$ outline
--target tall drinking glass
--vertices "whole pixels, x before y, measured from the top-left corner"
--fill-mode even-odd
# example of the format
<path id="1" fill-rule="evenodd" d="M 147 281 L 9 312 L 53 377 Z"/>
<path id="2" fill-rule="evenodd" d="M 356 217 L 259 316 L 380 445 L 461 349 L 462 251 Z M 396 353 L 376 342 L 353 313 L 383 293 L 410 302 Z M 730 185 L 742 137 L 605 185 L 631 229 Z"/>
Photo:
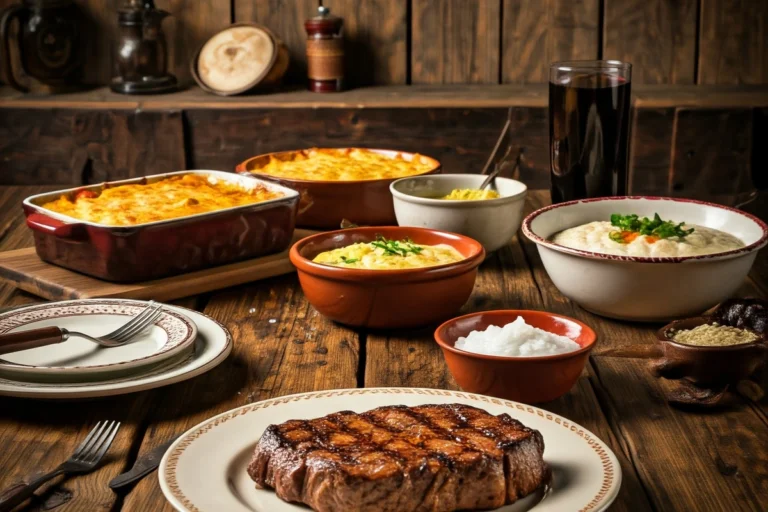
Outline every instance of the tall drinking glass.
<path id="1" fill-rule="evenodd" d="M 618 61 L 578 61 L 553 63 L 550 67 L 549 101 L 551 184 L 552 203 L 557 203 L 575 199 L 621 195 L 627 195 L 628 169 L 628 152 L 631 74 L 631 64 Z"/>

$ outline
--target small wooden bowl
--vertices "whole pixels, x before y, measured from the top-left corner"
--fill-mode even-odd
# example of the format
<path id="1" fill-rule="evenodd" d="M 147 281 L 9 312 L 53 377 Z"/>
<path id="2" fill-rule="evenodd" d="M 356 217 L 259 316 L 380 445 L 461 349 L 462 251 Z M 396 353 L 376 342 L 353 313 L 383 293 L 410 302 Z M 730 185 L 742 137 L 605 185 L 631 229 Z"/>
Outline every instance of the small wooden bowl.
<path id="1" fill-rule="evenodd" d="M 322 233 L 302 239 L 292 247 L 289 254 L 290 260 L 296 268 L 304 295 L 317 311 L 330 319 L 347 325 L 371 328 L 408 328 L 422 326 L 444 320 L 457 312 L 471 295 L 478 268 L 486 256 L 481 243 L 464 236 L 430 229 L 388 226 L 384 227 L 360 227 Z M 409 238 L 416 243 L 428 245 L 447 244 L 457 249 L 466 258 L 455 263 L 423 268 L 387 270 L 372 270 L 336 267 L 312 262 L 313 258 L 319 253 L 361 242 L 372 242 L 380 234 L 387 238 L 399 240 Z"/>
<path id="2" fill-rule="evenodd" d="M 658 348 L 660 349 L 658 354 L 664 365 L 664 374 L 679 378 L 687 378 L 700 386 L 708 387 L 735 383 L 752 375 L 768 359 L 768 340 L 765 334 L 755 342 L 728 346 L 697 346 L 684 344 L 673 341 L 668 335 L 670 331 L 688 330 L 713 321 L 710 316 L 700 316 L 674 321 L 657 331 Z"/>
<path id="3" fill-rule="evenodd" d="M 254 23 L 236 23 L 222 30 L 207 40 L 198 48 L 190 62 L 191 74 L 198 85 L 203 91 L 222 96 L 230 96 L 244 93 L 257 88 L 268 89 L 279 85 L 288 67 L 290 59 L 287 48 L 283 42 L 278 38 L 265 26 Z M 199 74 L 198 63 L 201 52 L 210 39 L 222 33 L 240 27 L 249 27 L 260 30 L 266 34 L 272 42 L 274 50 L 264 71 L 246 85 L 233 90 L 217 90 L 207 85 Z"/>
<path id="4" fill-rule="evenodd" d="M 581 374 L 597 339 L 596 333 L 584 323 L 568 317 L 542 311 L 520 310 L 499 310 L 478 312 L 449 320 L 437 328 L 433 336 L 441 349 L 452 375 L 463 390 L 531 404 L 553 400 L 563 395 L 571 389 Z M 459 337 L 466 337 L 471 331 L 487 329 L 489 325 L 503 326 L 513 321 L 522 316 L 526 323 L 555 334 L 566 336 L 580 345 L 581 349 L 568 353 L 535 357 L 510 357 L 479 354 L 455 348 L 455 343 Z"/>

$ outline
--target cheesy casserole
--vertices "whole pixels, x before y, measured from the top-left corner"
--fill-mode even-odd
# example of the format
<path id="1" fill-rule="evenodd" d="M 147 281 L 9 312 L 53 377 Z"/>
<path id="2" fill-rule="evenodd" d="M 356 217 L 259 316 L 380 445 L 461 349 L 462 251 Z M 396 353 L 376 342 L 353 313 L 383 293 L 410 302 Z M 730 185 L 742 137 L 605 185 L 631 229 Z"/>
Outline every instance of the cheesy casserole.
<path id="1" fill-rule="evenodd" d="M 156 182 L 119 185 L 111 187 L 107 186 L 100 191 L 82 190 L 72 197 L 64 195 L 58 199 L 41 205 L 45 209 L 84 221 L 113 226 L 128 226 L 166 220 L 261 202 L 272 199 L 283 197 L 283 193 L 271 190 L 260 184 L 256 184 L 253 188 L 246 188 L 236 184 L 210 178 L 203 175 L 187 174 L 168 177 Z"/>
<path id="2" fill-rule="evenodd" d="M 417 154 L 410 160 L 406 160 L 399 152 L 394 157 L 364 149 L 314 149 L 291 152 L 289 158 L 269 155 L 269 161 L 260 168 L 251 169 L 251 172 L 284 178 L 314 181 L 351 181 L 389 179 L 399 178 L 428 172 L 436 167 L 435 161 Z"/>

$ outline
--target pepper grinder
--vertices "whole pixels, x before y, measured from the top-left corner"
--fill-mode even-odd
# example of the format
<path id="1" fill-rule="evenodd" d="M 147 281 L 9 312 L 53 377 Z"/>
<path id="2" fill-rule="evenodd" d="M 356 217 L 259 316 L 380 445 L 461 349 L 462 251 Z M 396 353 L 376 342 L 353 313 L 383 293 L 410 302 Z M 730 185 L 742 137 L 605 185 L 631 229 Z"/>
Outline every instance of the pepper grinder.
<path id="1" fill-rule="evenodd" d="M 331 15 L 329 8 L 323 5 L 320 0 L 316 17 L 305 20 L 305 28 L 307 35 L 308 89 L 314 92 L 337 92 L 343 90 L 344 72 L 344 42 L 342 33 L 343 19 L 339 17 Z"/>

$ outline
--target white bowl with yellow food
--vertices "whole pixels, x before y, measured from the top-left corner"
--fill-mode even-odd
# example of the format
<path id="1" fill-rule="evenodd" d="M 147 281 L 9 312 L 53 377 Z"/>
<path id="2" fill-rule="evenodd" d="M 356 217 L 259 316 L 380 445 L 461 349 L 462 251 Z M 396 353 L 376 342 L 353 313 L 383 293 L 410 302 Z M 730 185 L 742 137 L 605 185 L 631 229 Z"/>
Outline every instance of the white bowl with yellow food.
<path id="1" fill-rule="evenodd" d="M 768 243 L 768 227 L 762 220 L 739 210 L 711 203 L 685 199 L 652 197 L 609 197 L 560 203 L 537 210 L 523 220 L 523 234 L 536 244 L 543 264 L 552 281 L 563 294 L 591 312 L 613 318 L 637 321 L 662 321 L 699 314 L 731 296 L 744 281 L 760 249 Z"/>
<path id="2" fill-rule="evenodd" d="M 487 176 L 471 174 L 446 174 L 411 177 L 400 179 L 390 184 L 398 225 L 422 227 L 458 233 L 472 238 L 480 242 L 488 253 L 507 245 L 521 225 L 527 188 L 521 181 L 505 178 L 496 178 L 489 188 L 482 190 L 478 189 Z"/>
<path id="3" fill-rule="evenodd" d="M 455 315 L 471 294 L 479 265 L 486 256 L 481 243 L 461 235 L 428 229 L 391 226 L 379 227 L 361 227 L 321 233 L 302 239 L 293 246 L 288 256 L 296 268 L 302 289 L 308 301 L 323 315 L 335 321 L 348 325 L 372 328 L 410 328 L 436 323 Z"/>

